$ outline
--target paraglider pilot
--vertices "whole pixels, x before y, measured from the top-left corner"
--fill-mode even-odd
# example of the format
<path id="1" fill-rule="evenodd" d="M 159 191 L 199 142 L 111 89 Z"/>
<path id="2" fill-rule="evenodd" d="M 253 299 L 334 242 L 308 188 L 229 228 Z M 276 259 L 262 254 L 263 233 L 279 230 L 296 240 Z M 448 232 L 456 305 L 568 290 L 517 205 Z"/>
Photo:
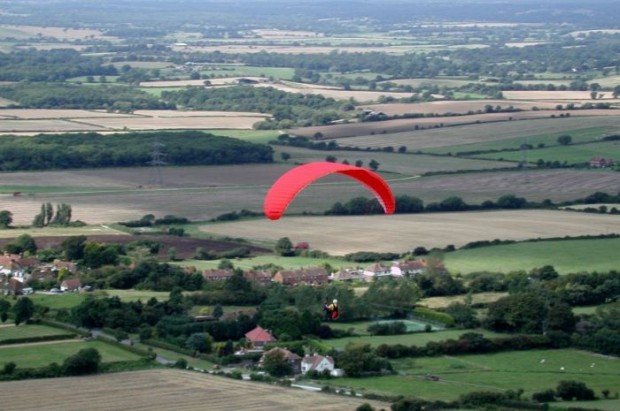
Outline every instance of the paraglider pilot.
<path id="1" fill-rule="evenodd" d="M 338 306 L 338 302 L 335 298 L 330 305 L 326 300 L 323 306 L 323 309 L 326 321 L 338 319 L 339 315 Z"/>

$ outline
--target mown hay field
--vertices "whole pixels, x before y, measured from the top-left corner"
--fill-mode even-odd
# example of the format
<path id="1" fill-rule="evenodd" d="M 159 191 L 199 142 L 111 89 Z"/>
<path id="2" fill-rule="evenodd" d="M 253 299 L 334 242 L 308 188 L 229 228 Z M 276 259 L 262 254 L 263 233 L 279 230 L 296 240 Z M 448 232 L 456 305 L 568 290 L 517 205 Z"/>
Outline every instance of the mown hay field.
<path id="1" fill-rule="evenodd" d="M 9 194 L 0 197 L 2 208 L 13 212 L 16 224 L 30 224 L 34 215 L 38 213 L 42 202 L 65 202 L 72 205 L 74 219 L 79 219 L 91 224 L 124 221 L 138 218 L 151 213 L 159 217 L 168 214 L 181 215 L 197 221 L 203 221 L 234 210 L 246 209 L 261 212 L 265 194 L 273 182 L 292 165 L 258 165 L 209 167 L 184 168 L 168 167 L 162 169 L 165 187 L 152 187 L 148 185 L 152 171 L 147 168 L 86 170 L 60 172 L 0 173 L 0 189 L 7 193 L 21 191 L 23 195 L 15 197 Z M 461 196 L 466 201 L 474 204 L 510 193 L 539 201 L 549 198 L 555 201 L 582 198 L 597 191 L 615 193 L 620 185 L 620 174 L 605 171 L 571 170 L 555 170 L 482 172 L 425 177 L 385 175 L 396 195 L 406 194 L 420 197 L 426 202 L 439 201 L 450 196 Z M 289 209 L 290 214 L 308 211 L 320 213 L 330 208 L 335 201 L 346 201 L 356 196 L 371 196 L 367 189 L 344 176 L 329 176 L 310 186 L 299 195 Z M 64 176 L 52 187 L 47 187 L 49 173 L 54 176 Z M 78 175 L 79 187 L 71 179 L 71 175 Z M 108 189 L 97 188 L 104 183 Z M 123 185 L 114 189 L 115 184 Z"/>
<path id="2" fill-rule="evenodd" d="M 506 99 L 525 100 L 589 100 L 594 103 L 602 99 L 612 99 L 614 98 L 611 92 L 607 92 L 603 91 L 599 92 L 596 100 L 591 99 L 591 91 L 537 91 L 539 90 L 532 91 L 528 90 L 524 91 L 513 91 L 509 90 L 501 92 Z"/>
<path id="3" fill-rule="evenodd" d="M 321 95 L 327 98 L 332 98 L 338 100 L 346 100 L 353 99 L 359 102 L 368 102 L 377 101 L 380 97 L 407 98 L 411 97 L 413 93 L 400 92 L 353 90 L 346 90 L 334 87 L 309 85 L 299 83 L 288 82 L 284 83 L 261 83 L 256 85 L 256 87 L 271 87 L 285 92 L 307 94 Z"/>
<path id="4" fill-rule="evenodd" d="M 218 52 L 228 54 L 241 54 L 266 52 L 270 53 L 289 54 L 328 54 L 335 51 L 353 53 L 364 53 L 379 52 L 393 54 L 403 54 L 417 51 L 421 52 L 426 51 L 430 51 L 443 48 L 440 46 L 427 45 L 379 46 L 366 47 L 344 46 L 315 46 L 311 45 L 307 46 L 283 45 L 257 45 L 230 44 L 226 45 L 198 46 L 172 46 L 173 51 L 196 53 L 201 53 Z"/>
<path id="5" fill-rule="evenodd" d="M 108 374 L 76 378 L 64 378 L 37 380 L 30 380 L 28 384 L 17 382 L 0 383 L 0 403 L 12 410 L 85 410 L 133 409 L 158 410 L 201 410 L 208 409 L 213 411 L 260 410 L 301 410 L 332 411 L 352 410 L 366 402 L 377 408 L 389 408 L 388 404 L 356 398 L 331 395 L 258 383 L 242 381 L 187 371 L 163 370 L 155 370 Z"/>
<path id="6" fill-rule="evenodd" d="M 597 271 L 602 272 L 620 269 L 620 238 L 608 239 L 571 240 L 532 242 L 484 247 L 466 250 L 459 250 L 455 252 L 445 254 L 444 259 L 447 268 L 452 272 L 466 273 L 484 271 L 509 273 L 508 272 L 519 270 L 529 270 L 546 265 L 552 265 L 561 274 L 586 271 L 590 272 Z M 616 216 L 608 227 L 608 233 L 620 233 L 620 217 Z"/>
<path id="7" fill-rule="evenodd" d="M 93 118 L 116 118 L 135 117 L 131 114 L 112 113 L 100 110 L 61 109 L 4 109 L 0 111 L 0 116 L 12 119 L 21 120 L 39 120 L 70 119 Z"/>
<path id="8" fill-rule="evenodd" d="M 334 255 L 342 255 L 356 251 L 405 252 L 419 246 L 429 247 L 444 247 L 450 243 L 458 247 L 473 241 L 500 239 L 518 240 L 567 236 L 606 234 L 612 232 L 620 232 L 620 217 L 616 216 L 544 210 L 520 210 L 514 211 L 443 213 L 383 216 L 309 217 L 284 217 L 276 222 L 265 219 L 206 225 L 200 228 L 205 232 L 224 236 L 243 237 L 266 241 L 288 236 L 294 242 L 306 241 L 315 249 L 322 250 Z"/>
<path id="9" fill-rule="evenodd" d="M 452 100 L 417 103 L 391 103 L 368 105 L 363 107 L 371 110 L 383 112 L 388 115 L 402 115 L 410 113 L 426 113 L 445 114 L 450 113 L 465 114 L 471 111 L 485 110 L 485 106 L 490 105 L 494 108 L 498 106 L 505 110 L 511 106 L 516 109 L 521 110 L 532 110 L 533 106 L 542 109 L 555 109 L 558 104 L 565 105 L 565 101 L 545 101 L 499 100 L 484 100 L 478 100 L 456 101 Z"/>
<path id="10" fill-rule="evenodd" d="M 77 131 L 109 131 L 176 129 L 242 129 L 251 130 L 255 123 L 265 120 L 269 115 L 250 112 L 198 111 L 163 110 L 137 110 L 133 115 L 110 113 L 99 111 L 52 109 L 2 109 L 0 113 L 0 133 L 8 134 L 12 132 L 21 133 L 27 132 L 36 133 L 66 132 Z"/>
<path id="11" fill-rule="evenodd" d="M 59 27 L 47 27 L 24 25 L 2 25 L 0 28 L 0 33 L 5 30 L 7 32 L 6 36 L 27 38 L 30 37 L 37 37 L 41 36 L 46 37 L 52 37 L 61 40 L 82 40 L 90 38 L 100 40 L 113 40 L 117 39 L 116 37 L 106 36 L 99 30 L 93 29 L 78 29 Z"/>
<path id="12" fill-rule="evenodd" d="M 399 119 L 382 121 L 349 123 L 345 124 L 299 128 L 288 130 L 291 134 L 309 137 L 314 137 L 318 132 L 322 135 L 321 139 L 337 139 L 347 137 L 361 136 L 349 141 L 342 141 L 342 145 L 350 145 L 367 147 L 372 145 L 361 143 L 361 141 L 379 146 L 393 145 L 389 143 L 391 134 L 418 133 L 423 129 L 450 128 L 467 125 L 481 125 L 478 123 L 498 123 L 500 128 L 527 128 L 532 120 L 556 120 L 560 121 L 567 120 L 581 120 L 592 122 L 602 118 L 605 123 L 605 118 L 618 119 L 619 112 L 615 110 L 579 110 L 572 112 L 570 118 L 555 118 L 566 112 L 558 110 L 525 111 L 510 113 L 490 113 L 459 116 L 431 117 L 412 119 Z M 502 135 L 500 130 L 496 138 Z"/>
<path id="13" fill-rule="evenodd" d="M 573 130 L 596 127 L 605 127 L 616 131 L 620 126 L 620 115 L 611 116 L 591 117 L 549 118 L 481 124 L 475 124 L 435 129 L 369 135 L 368 130 L 362 127 L 368 123 L 360 124 L 358 130 L 359 136 L 336 140 L 340 145 L 362 147 L 379 147 L 392 146 L 396 148 L 402 145 L 407 146 L 409 150 L 422 150 L 426 149 L 502 140 L 520 137 L 535 136 L 552 133 L 569 133 Z M 329 137 L 331 131 L 324 135 Z"/>

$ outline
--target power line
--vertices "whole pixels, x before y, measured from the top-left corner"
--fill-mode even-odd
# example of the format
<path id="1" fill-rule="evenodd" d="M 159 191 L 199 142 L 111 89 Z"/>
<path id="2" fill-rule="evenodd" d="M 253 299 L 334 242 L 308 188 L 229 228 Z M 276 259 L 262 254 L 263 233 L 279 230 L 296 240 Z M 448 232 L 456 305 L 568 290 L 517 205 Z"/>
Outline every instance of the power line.
<path id="1" fill-rule="evenodd" d="M 164 160 L 165 156 L 162 149 L 165 145 L 156 138 L 153 143 L 153 147 L 151 153 L 151 159 L 148 163 L 151 167 L 151 174 L 149 182 L 149 185 L 160 186 L 164 185 L 162 172 L 161 167 L 167 164 Z"/>

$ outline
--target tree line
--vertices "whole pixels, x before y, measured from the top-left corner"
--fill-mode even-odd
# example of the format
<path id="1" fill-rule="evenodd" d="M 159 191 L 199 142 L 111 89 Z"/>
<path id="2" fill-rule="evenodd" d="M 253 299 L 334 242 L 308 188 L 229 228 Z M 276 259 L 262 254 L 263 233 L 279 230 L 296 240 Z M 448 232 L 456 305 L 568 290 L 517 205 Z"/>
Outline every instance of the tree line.
<path id="1" fill-rule="evenodd" d="M 323 125 L 343 117 L 345 110 L 351 110 L 355 109 L 350 103 L 337 101 L 332 98 L 327 98 L 321 95 L 306 95 L 298 93 L 290 93 L 271 88 L 239 86 L 215 88 L 192 87 L 179 91 L 162 91 L 162 98 L 170 103 L 188 108 L 205 110 L 240 111 L 260 112 L 272 114 L 273 118 L 260 123 L 257 127 L 261 129 L 274 129 L 289 128 L 295 126 L 306 126 Z"/>
<path id="2" fill-rule="evenodd" d="M 14 136 L 7 136 L 0 141 L 0 171 L 82 168 L 125 167 L 140 167 L 147 166 L 151 159 L 152 143 L 157 140 L 165 145 L 166 163 L 172 165 L 209 165 L 259 163 L 268 163 L 273 161 L 271 147 L 227 137 L 222 137 L 197 131 L 159 132 L 150 134 L 138 133 L 115 134 L 103 136 L 97 133 L 39 135 L 26 139 Z"/>
<path id="3" fill-rule="evenodd" d="M 130 112 L 137 109 L 176 109 L 176 105 L 165 102 L 141 90 L 125 85 L 102 85 L 95 87 L 88 87 L 75 84 L 61 83 L 31 83 L 25 82 L 0 86 L 0 96 L 7 99 L 18 102 L 20 107 L 50 109 L 54 108 L 77 109 L 104 109 L 113 111 Z"/>

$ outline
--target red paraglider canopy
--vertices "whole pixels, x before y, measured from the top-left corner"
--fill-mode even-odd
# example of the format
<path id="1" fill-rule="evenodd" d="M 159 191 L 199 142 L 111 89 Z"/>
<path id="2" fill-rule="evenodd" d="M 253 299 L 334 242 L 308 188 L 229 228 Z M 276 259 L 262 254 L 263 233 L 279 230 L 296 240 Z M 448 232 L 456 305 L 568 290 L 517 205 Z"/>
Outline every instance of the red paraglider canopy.
<path id="1" fill-rule="evenodd" d="M 289 205 L 299 193 L 311 183 L 325 176 L 336 173 L 345 175 L 361 183 L 373 192 L 387 214 L 393 214 L 395 210 L 395 201 L 394 196 L 387 182 L 378 174 L 366 169 L 349 165 L 327 162 L 312 162 L 292 169 L 285 173 L 273 184 L 264 200 L 264 213 L 271 220 L 278 220 Z"/>

